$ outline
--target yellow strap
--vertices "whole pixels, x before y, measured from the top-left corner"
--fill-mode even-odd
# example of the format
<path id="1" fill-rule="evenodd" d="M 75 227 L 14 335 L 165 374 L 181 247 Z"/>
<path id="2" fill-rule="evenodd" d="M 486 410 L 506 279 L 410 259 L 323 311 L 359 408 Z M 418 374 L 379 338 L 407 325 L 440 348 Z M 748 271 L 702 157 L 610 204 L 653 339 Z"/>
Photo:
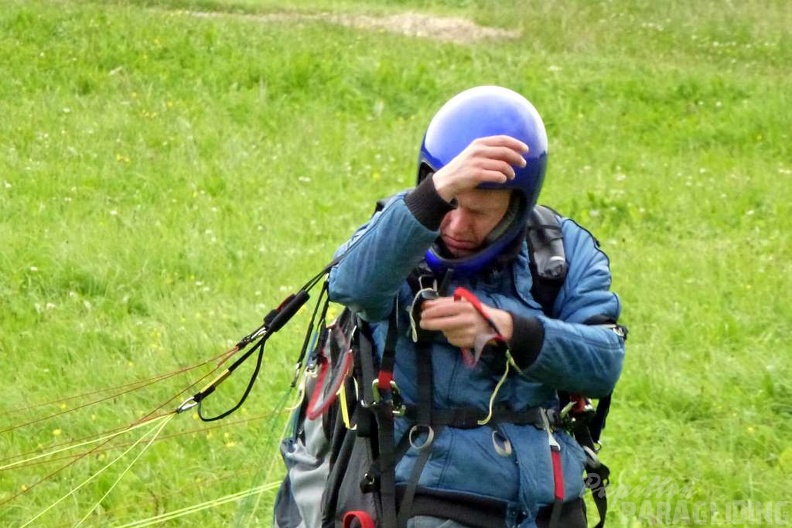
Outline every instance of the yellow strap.
<path id="1" fill-rule="evenodd" d="M 351 421 L 348 404 L 346 397 L 345 384 L 342 384 L 337 394 L 338 394 L 341 410 L 342 418 L 345 425 L 348 430 L 356 430 L 356 424 L 352 424 Z M 353 381 L 355 384 L 355 391 L 357 395 L 357 382 L 353 377 Z"/>

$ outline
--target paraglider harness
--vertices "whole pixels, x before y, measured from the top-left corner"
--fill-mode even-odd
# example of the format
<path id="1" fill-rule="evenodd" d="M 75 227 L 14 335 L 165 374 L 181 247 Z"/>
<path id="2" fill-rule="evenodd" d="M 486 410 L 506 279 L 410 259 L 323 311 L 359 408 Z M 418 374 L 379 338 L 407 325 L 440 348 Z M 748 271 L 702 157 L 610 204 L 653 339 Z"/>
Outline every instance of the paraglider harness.
<path id="1" fill-rule="evenodd" d="M 330 324 L 326 324 L 329 305 L 326 281 L 312 318 L 320 323 L 302 380 L 303 401 L 292 415 L 292 434 L 283 440 L 281 451 L 288 470 L 275 502 L 275 526 L 279 528 L 313 527 L 370 528 L 401 528 L 415 512 L 418 479 L 431 451 L 425 448 L 444 427 L 472 428 L 480 425 L 480 411 L 473 409 L 432 409 L 432 375 L 431 354 L 418 354 L 418 405 L 405 406 L 393 377 L 397 336 L 396 309 L 392 310 L 383 352 L 378 356 L 367 324 L 346 307 Z M 503 411 L 489 418 L 502 422 L 530 424 L 547 429 L 555 479 L 555 500 L 550 517 L 550 528 L 560 527 L 564 489 L 557 444 L 551 430 L 565 428 L 587 453 L 585 485 L 590 489 L 600 518 L 597 528 L 603 527 L 607 509 L 606 489 L 610 471 L 598 458 L 600 434 L 605 425 L 611 401 L 611 395 L 600 399 L 596 407 L 584 396 L 559 393 L 560 409 L 556 411 L 534 408 L 523 411 Z M 547 316 L 552 316 L 554 302 L 567 274 L 559 216 L 552 209 L 537 205 L 530 216 L 526 237 L 529 247 L 529 265 L 533 280 L 532 295 Z M 425 438 L 407 486 L 395 486 L 395 465 L 419 436 Z M 394 431 L 394 419 L 399 416 L 409 417 L 417 425 L 397 443 Z M 590 321 L 590 324 L 611 324 L 623 338 L 627 330 L 609 321 Z M 305 344 L 297 365 L 298 372 L 304 360 Z M 425 340 L 416 339 L 417 348 L 429 346 Z"/>

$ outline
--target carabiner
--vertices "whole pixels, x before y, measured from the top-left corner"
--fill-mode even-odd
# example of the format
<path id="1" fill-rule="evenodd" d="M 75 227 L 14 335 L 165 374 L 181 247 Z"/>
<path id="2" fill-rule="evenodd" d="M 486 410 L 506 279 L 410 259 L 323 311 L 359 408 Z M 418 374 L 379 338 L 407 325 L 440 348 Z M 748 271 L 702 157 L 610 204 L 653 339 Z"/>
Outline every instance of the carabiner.
<path id="1" fill-rule="evenodd" d="M 196 401 L 194 396 L 190 396 L 192 397 L 187 398 L 183 403 L 179 405 L 175 411 L 178 414 L 182 413 L 191 409 L 197 406 L 199 402 Z"/>

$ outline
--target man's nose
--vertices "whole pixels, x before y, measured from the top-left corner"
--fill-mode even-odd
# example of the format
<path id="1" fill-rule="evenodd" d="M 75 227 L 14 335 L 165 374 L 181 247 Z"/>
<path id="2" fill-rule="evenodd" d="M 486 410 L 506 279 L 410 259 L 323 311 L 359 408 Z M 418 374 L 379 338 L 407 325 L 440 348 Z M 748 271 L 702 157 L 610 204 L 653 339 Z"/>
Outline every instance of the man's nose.
<path id="1" fill-rule="evenodd" d="M 457 210 L 448 213 L 447 224 L 447 231 L 450 233 L 463 233 L 465 230 L 468 222 L 464 214 Z"/>

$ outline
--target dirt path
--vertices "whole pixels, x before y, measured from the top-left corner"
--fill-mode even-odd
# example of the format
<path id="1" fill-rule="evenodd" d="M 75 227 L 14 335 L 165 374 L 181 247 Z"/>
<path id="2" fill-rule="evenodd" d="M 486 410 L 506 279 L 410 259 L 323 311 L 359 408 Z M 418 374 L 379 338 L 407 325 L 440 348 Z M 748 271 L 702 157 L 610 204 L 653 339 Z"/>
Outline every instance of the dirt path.
<path id="1" fill-rule="evenodd" d="M 264 23 L 291 22 L 304 22 L 323 21 L 349 27 L 371 30 L 381 30 L 409 36 L 463 44 L 476 42 L 489 39 L 507 39 L 520 37 L 520 31 L 481 26 L 467 19 L 456 17 L 441 17 L 411 12 L 394 15 L 379 16 L 363 15 L 315 14 L 278 13 L 259 15 L 244 15 L 213 12 L 188 12 L 194 16 L 211 17 L 235 17 L 248 19 Z"/>

